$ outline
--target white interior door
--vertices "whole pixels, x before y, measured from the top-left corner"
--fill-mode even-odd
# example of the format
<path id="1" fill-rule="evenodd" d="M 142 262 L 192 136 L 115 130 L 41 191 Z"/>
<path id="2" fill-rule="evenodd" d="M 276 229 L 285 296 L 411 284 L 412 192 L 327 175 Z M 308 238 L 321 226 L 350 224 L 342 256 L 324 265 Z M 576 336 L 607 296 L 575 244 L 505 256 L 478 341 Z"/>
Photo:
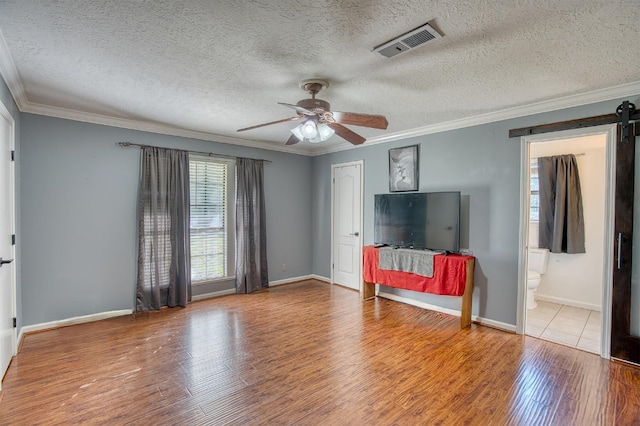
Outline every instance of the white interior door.
<path id="1" fill-rule="evenodd" d="M 14 259 L 14 253 L 12 241 L 13 227 L 13 167 L 11 157 L 13 130 L 13 121 L 5 107 L 0 103 L 0 258 L 3 262 L 0 262 L 0 381 L 2 378 L 15 352 L 15 334 L 13 323 L 15 305 L 14 288 L 14 263 L 6 263 Z"/>
<path id="2" fill-rule="evenodd" d="M 333 247 L 332 251 L 333 267 L 333 282 L 353 289 L 360 290 L 361 284 L 362 231 L 361 226 L 362 198 L 362 162 L 333 165 Z"/>

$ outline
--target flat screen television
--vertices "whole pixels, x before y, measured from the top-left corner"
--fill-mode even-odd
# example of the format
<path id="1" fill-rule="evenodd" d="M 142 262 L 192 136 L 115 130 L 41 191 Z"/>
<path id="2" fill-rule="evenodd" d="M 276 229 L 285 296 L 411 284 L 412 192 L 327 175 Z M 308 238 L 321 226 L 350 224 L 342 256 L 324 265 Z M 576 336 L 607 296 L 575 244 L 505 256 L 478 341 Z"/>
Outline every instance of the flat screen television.
<path id="1" fill-rule="evenodd" d="M 460 248 L 460 192 L 432 192 L 426 193 L 375 194 L 374 229 L 374 243 L 404 248 L 425 249 L 458 252 Z"/>

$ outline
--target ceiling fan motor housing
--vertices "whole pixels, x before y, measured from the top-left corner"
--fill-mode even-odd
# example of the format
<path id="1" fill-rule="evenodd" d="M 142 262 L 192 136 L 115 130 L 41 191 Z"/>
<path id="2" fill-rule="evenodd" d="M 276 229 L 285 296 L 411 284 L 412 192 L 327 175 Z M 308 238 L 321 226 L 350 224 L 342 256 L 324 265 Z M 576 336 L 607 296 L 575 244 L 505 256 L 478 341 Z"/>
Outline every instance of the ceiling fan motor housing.
<path id="1" fill-rule="evenodd" d="M 330 104 L 326 101 L 319 99 L 304 99 L 297 102 L 297 106 L 307 109 L 311 110 L 318 109 L 322 109 L 325 111 L 330 111 Z"/>

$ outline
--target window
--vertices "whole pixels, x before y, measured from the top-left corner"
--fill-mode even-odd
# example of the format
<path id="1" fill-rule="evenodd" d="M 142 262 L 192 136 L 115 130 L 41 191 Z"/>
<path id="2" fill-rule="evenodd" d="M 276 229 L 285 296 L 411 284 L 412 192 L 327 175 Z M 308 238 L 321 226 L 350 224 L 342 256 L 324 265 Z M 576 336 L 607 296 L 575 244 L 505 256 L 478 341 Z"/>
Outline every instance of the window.
<path id="1" fill-rule="evenodd" d="M 538 167 L 538 162 L 537 158 L 532 158 L 530 161 L 530 216 L 529 220 L 532 222 L 539 222 L 539 190 Z"/>
<path id="2" fill-rule="evenodd" d="M 233 232 L 231 223 L 233 216 L 233 197 L 235 181 L 234 176 L 234 162 L 191 154 L 190 159 L 190 206 L 191 266 L 192 282 L 196 284 L 214 280 L 229 278 L 233 263 Z"/>

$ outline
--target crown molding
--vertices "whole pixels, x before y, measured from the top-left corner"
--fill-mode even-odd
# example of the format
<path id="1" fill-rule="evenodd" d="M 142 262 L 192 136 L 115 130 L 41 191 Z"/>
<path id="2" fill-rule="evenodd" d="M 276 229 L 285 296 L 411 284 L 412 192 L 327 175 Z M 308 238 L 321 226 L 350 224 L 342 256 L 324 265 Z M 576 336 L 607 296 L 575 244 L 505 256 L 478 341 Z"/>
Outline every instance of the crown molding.
<path id="1" fill-rule="evenodd" d="M 640 94 L 640 81 L 629 83 L 583 93 L 558 98 L 503 110 L 426 126 L 373 138 L 367 140 L 365 144 L 357 146 L 333 146 L 314 150 L 311 155 L 316 156 L 369 146 L 377 144 L 415 137 L 479 125 L 564 109 Z"/>
<path id="2" fill-rule="evenodd" d="M 323 147 L 310 151 L 298 148 L 294 146 L 277 145 L 264 141 L 256 141 L 182 129 L 162 124 L 107 116 L 68 109 L 37 104 L 27 101 L 17 102 L 21 111 L 36 114 L 129 129 L 216 142 L 307 156 L 317 156 L 415 137 L 485 124 L 510 119 L 559 110 L 605 101 L 640 93 L 640 81 L 611 87 L 536 103 L 421 127 L 373 138 L 367 140 L 366 144 L 355 146 L 345 144 Z M 21 82 L 18 87 L 23 88 Z"/>
<path id="3" fill-rule="evenodd" d="M 309 155 L 307 152 L 302 152 L 294 147 L 282 145 L 277 145 L 264 141 L 259 141 L 236 138 L 204 132 L 195 131 L 183 129 L 163 124 L 107 116 L 58 107 L 54 107 L 45 105 L 28 102 L 21 110 L 22 112 L 97 124 L 140 131 L 195 139 L 248 147 L 294 154 Z"/>
<path id="4" fill-rule="evenodd" d="M 367 140 L 366 144 L 355 146 L 341 144 L 307 151 L 293 146 L 277 145 L 264 141 L 256 141 L 182 129 L 162 124 L 112 117 L 68 109 L 37 104 L 24 100 L 24 91 L 21 83 L 16 85 L 23 95 L 22 100 L 16 99 L 19 109 L 24 112 L 78 121 L 180 137 L 184 137 L 261 149 L 308 156 L 319 156 L 383 143 L 490 123 L 590 104 L 619 98 L 635 94 L 640 94 L 640 81 L 630 83 L 522 106 L 426 126 L 373 138 Z M 10 86 L 10 90 L 15 99 L 14 92 Z"/>
<path id="5" fill-rule="evenodd" d="M 17 69 L 12 57 L 9 52 L 8 46 L 1 30 L 0 33 L 0 72 L 19 110 L 22 111 L 27 101 L 26 93 Z"/>

